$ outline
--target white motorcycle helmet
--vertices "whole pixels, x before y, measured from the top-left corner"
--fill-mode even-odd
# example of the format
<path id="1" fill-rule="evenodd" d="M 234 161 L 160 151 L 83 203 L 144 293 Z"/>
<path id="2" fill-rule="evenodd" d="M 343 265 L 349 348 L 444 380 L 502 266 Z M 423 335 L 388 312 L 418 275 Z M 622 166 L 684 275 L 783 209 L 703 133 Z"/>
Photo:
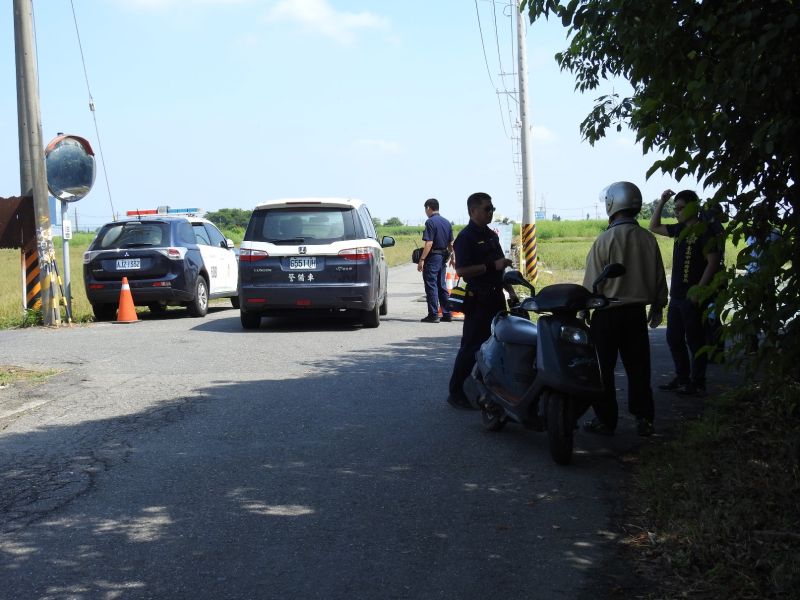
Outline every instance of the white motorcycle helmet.
<path id="1" fill-rule="evenodd" d="M 637 215 L 640 211 L 642 206 L 642 195 L 640 190 L 635 184 L 628 182 L 616 182 L 603 189 L 600 194 L 600 200 L 605 202 L 606 211 L 609 218 L 618 212 L 624 210 L 633 210 Z"/>

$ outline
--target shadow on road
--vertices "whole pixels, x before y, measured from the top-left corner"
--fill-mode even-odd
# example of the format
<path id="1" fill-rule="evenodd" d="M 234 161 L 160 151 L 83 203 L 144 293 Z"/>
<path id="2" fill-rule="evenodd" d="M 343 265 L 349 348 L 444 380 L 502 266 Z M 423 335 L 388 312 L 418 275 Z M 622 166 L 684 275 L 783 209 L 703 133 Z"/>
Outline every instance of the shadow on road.
<path id="1" fill-rule="evenodd" d="M 586 574 L 596 568 L 612 535 L 607 529 L 609 507 L 602 489 L 622 477 L 618 463 L 602 457 L 629 450 L 633 440 L 623 435 L 599 442 L 579 436 L 580 452 L 572 467 L 560 468 L 551 465 L 544 437 L 511 425 L 498 435 L 483 432 L 478 414 L 453 411 L 443 401 L 458 336 L 417 339 L 349 353 L 335 360 L 307 362 L 304 376 L 267 380 L 251 378 L 246 369 L 179 398 L 131 415 L 0 436 L 0 598 L 417 598 L 566 597 L 580 588 Z M 201 323 L 199 328 L 227 328 L 227 319 Z M 276 324 L 293 332 L 296 323 Z"/>

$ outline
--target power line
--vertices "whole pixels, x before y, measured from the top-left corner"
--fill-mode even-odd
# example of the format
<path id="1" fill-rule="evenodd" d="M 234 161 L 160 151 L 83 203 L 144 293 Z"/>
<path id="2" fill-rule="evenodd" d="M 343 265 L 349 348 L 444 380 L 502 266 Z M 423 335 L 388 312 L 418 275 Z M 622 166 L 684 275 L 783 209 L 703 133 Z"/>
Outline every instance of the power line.
<path id="1" fill-rule="evenodd" d="M 489 78 L 493 88 L 497 89 L 497 87 L 494 83 L 491 73 L 486 52 L 485 43 L 482 29 L 481 20 L 477 0 L 475 0 L 475 6 L 480 36 L 482 49 L 486 68 Z"/>
<path id="2" fill-rule="evenodd" d="M 486 50 L 478 4 L 477 0 L 475 0 L 475 6 L 482 48 L 486 69 L 492 86 L 495 90 L 496 95 L 499 94 L 497 86 L 495 84 L 491 74 L 491 70 L 489 66 Z M 504 132 L 508 137 L 508 131 L 506 130 L 505 121 L 503 115 L 502 104 L 498 95 L 498 107 L 500 112 L 501 120 L 503 126 Z"/>
<path id="3" fill-rule="evenodd" d="M 89 107 L 92 114 L 97 140 L 99 153 L 108 195 L 109 202 L 113 219 L 117 217 L 113 204 L 108 176 L 101 142 L 94 101 L 90 88 L 88 74 L 78 24 L 76 13 L 73 0 L 70 0 L 72 11 L 81 58 L 89 100 Z"/>

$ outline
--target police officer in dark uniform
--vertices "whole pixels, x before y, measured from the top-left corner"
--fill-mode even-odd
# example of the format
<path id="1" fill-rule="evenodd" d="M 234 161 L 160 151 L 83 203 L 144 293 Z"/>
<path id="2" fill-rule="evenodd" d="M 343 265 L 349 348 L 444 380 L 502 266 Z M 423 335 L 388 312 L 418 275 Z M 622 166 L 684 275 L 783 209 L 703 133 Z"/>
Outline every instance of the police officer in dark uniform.
<path id="1" fill-rule="evenodd" d="M 418 264 L 418 271 L 422 272 L 426 295 L 428 314 L 420 321 L 428 323 L 436 323 L 440 322 L 439 308 L 443 309 L 441 321 L 451 322 L 452 317 L 447 307 L 449 295 L 446 284 L 446 278 L 447 264 L 453 250 L 453 236 L 451 223 L 439 214 L 439 203 L 436 198 L 427 199 L 424 205 L 427 218 L 423 235 L 424 246 Z"/>
<path id="2" fill-rule="evenodd" d="M 480 192 L 468 196 L 467 205 L 470 222 L 459 234 L 454 242 L 456 273 L 467 282 L 468 293 L 464 308 L 465 317 L 460 348 L 456 357 L 449 386 L 448 403 L 458 409 L 473 410 L 463 391 L 463 385 L 475 364 L 475 355 L 482 343 L 489 338 L 492 319 L 500 311 L 506 308 L 502 279 L 504 269 L 511 265 L 511 260 L 505 257 L 497 234 L 488 227 L 493 218 L 494 207 L 488 194 Z M 508 285 L 507 290 L 512 301 L 517 301 L 516 292 Z"/>

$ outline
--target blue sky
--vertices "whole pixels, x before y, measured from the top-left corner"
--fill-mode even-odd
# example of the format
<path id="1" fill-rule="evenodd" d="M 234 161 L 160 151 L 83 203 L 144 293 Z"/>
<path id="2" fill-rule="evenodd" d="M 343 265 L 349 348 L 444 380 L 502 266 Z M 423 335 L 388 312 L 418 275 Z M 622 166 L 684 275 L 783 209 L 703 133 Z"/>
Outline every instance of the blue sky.
<path id="1" fill-rule="evenodd" d="M 504 90 L 516 90 L 516 67 L 512 57 L 513 31 L 507 0 L 476 0 L 444 1 L 274 0 L 73 0 L 99 129 L 108 182 L 98 156 L 98 176 L 93 191 L 76 205 L 79 227 L 101 223 L 129 209 L 154 207 L 249 208 L 266 199 L 308 196 L 347 196 L 366 200 L 373 215 L 383 220 L 396 216 L 413 225 L 424 221 L 423 201 L 431 196 L 440 199 L 443 215 L 459 223 L 467 222 L 465 198 L 474 191 L 490 192 L 500 214 L 519 220 L 522 215 L 509 121 L 516 104 Z M 630 131 L 615 134 L 593 147 L 580 139 L 579 124 L 601 93 L 627 90 L 625 82 L 609 83 L 606 89 L 583 96 L 575 92 L 572 75 L 560 72 L 552 56 L 566 46 L 566 33 L 558 22 L 540 22 L 528 28 L 529 105 L 532 128 L 535 207 L 571 220 L 604 213 L 597 199 L 601 187 L 623 178 L 639 184 L 647 201 L 656 198 L 665 187 L 682 188 L 693 184 L 644 174 L 656 156 L 643 156 Z M 34 0 L 44 143 L 62 132 L 81 135 L 99 151 L 70 0 Z M 19 194 L 19 177 L 12 8 L 9 2 L 0 15 L 0 81 L 6 81 L 0 101 L 0 197 Z"/>

